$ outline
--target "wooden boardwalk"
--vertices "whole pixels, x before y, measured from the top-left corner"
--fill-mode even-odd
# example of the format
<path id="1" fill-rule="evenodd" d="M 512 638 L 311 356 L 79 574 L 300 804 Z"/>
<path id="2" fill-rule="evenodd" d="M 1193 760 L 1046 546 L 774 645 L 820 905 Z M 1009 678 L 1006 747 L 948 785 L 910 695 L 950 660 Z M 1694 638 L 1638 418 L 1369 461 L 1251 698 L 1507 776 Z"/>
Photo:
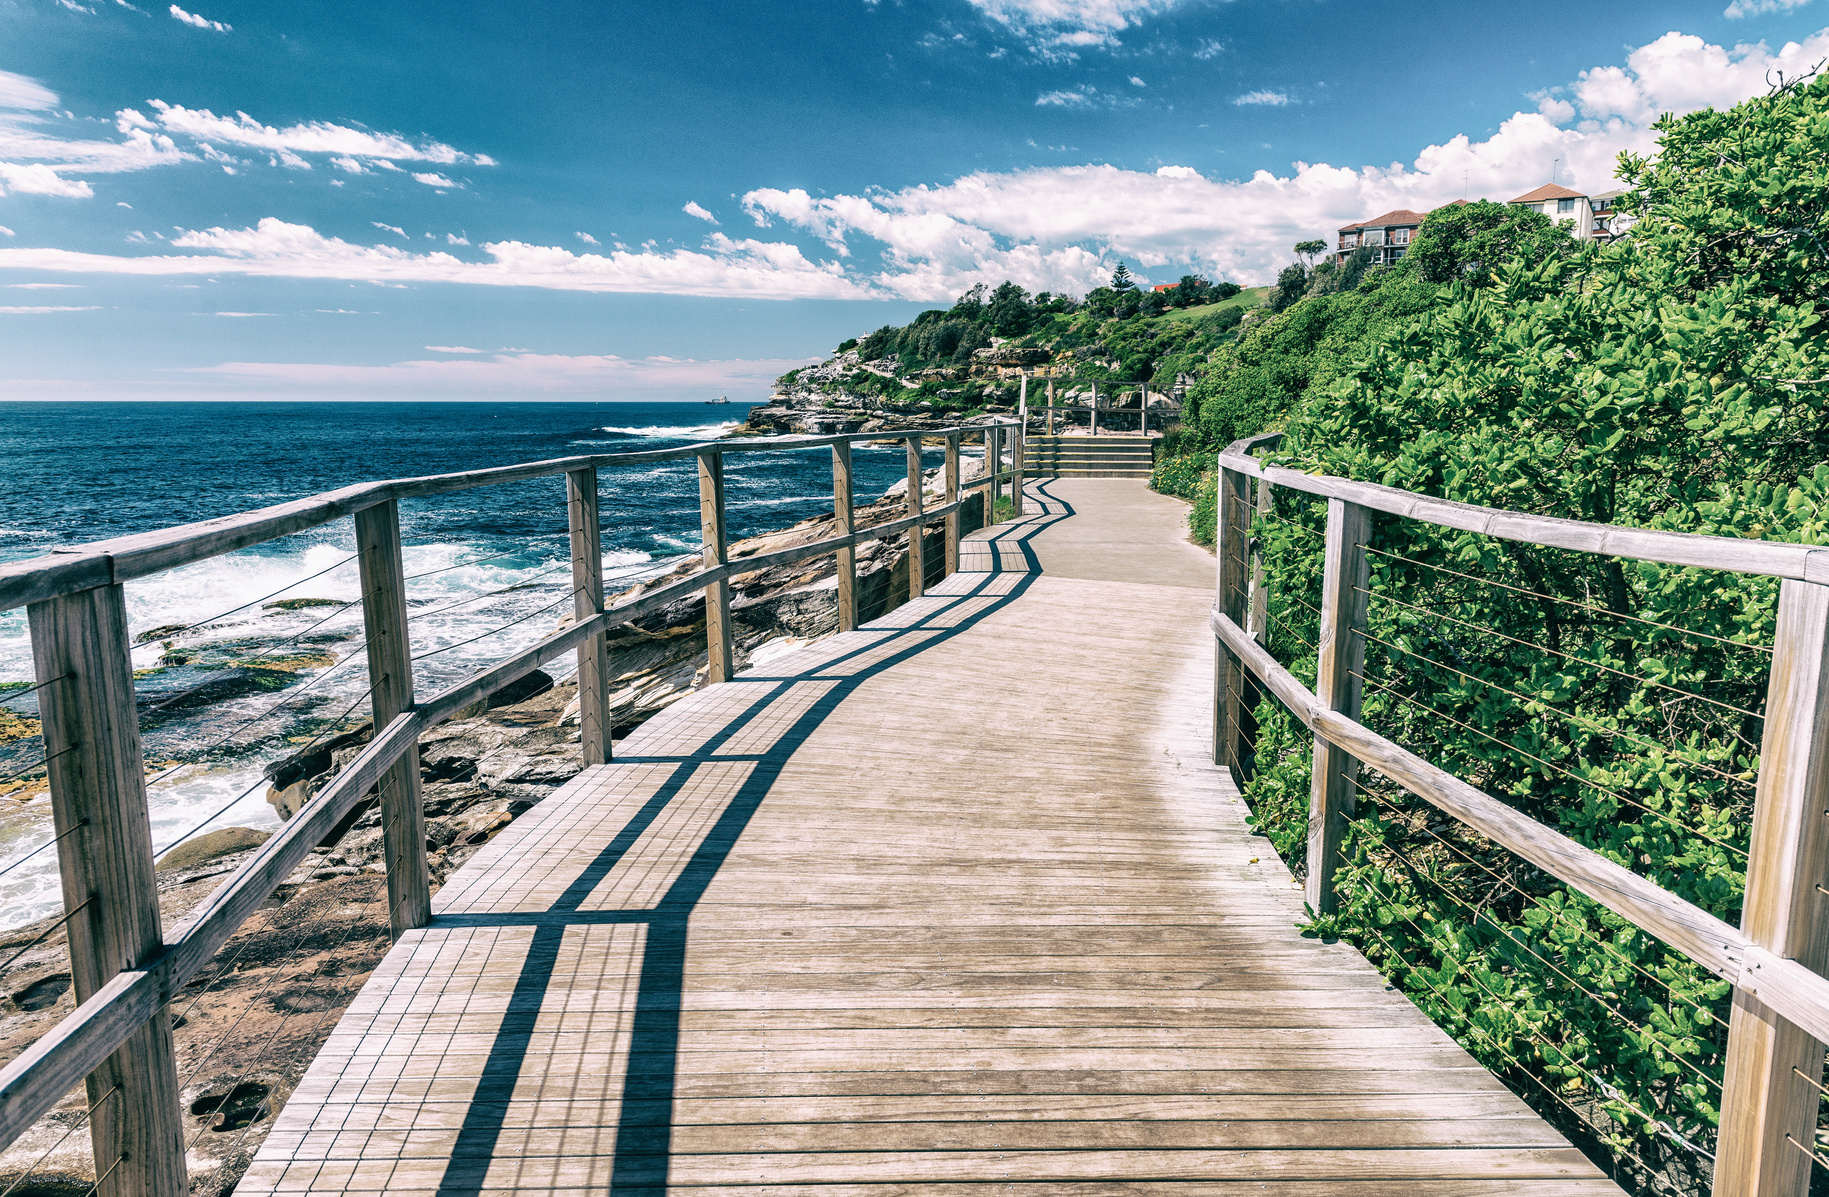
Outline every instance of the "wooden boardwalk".
<path id="1" fill-rule="evenodd" d="M 796 652 L 682 701 L 617 744 L 617 761 L 590 769 L 498 836 L 436 894 L 432 926 L 405 934 L 366 986 L 285 1108 L 237 1193 L 703 1194 L 734 1188 L 832 1196 L 985 1192 L 1354 1194 L 1411 1197 L 1617 1195 L 1617 1188 L 1345 946 L 1300 938 L 1301 894 L 1209 757 L 1211 559 L 1182 544 L 1156 544 L 1164 569 L 1101 577 L 1098 543 L 1139 543 L 1140 482 L 1093 480 L 1030 484 L 1043 512 L 968 541 L 959 575 L 877 623 Z"/>

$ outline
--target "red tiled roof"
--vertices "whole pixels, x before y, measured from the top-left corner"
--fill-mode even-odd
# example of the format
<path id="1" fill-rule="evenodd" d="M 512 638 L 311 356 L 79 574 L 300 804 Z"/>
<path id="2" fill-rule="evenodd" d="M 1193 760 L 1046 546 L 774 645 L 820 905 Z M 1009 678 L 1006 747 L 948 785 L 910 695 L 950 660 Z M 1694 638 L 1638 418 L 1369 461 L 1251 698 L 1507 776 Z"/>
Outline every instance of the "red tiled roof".
<path id="1" fill-rule="evenodd" d="M 1551 199 L 1586 198 L 1585 194 L 1554 184 L 1546 184 L 1509 202 L 1514 204 L 1538 202 Z"/>
<path id="2" fill-rule="evenodd" d="M 1344 233 L 1370 228 L 1389 227 L 1418 226 L 1424 221 L 1424 214 L 1400 208 L 1371 219 L 1342 227 L 1337 231 Z"/>

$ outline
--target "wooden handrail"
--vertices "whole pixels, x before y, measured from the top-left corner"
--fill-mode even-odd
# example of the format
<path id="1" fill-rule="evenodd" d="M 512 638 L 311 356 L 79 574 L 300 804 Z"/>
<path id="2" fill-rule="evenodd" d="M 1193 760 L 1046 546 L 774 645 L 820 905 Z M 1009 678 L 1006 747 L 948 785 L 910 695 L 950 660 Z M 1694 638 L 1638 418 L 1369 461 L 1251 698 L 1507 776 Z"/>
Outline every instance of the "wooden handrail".
<path id="1" fill-rule="evenodd" d="M 796 438 L 764 438 L 696 443 L 671 449 L 572 457 L 448 474 L 358 484 L 264 508 L 168 528 L 92 542 L 0 566 L 0 611 L 63 595 L 143 577 L 313 528 L 382 503 L 570 473 L 580 470 L 696 458 L 710 450 L 720 454 L 811 449 L 835 444 L 937 437 L 1003 426 L 999 423 L 915 431 L 885 431 Z"/>
<path id="2" fill-rule="evenodd" d="M 693 594 L 727 595 L 730 579 L 946 523 L 949 563 L 957 560 L 958 513 L 978 492 L 1020 472 L 988 458 L 983 476 L 962 486 L 957 479 L 957 447 L 962 435 L 981 430 L 994 443 L 1002 424 L 758 441 L 701 443 L 668 450 L 559 459 L 463 473 L 362 484 L 272 507 L 172 529 L 118 538 L 0 567 L 0 608 L 34 603 L 35 643 L 40 615 L 71 595 L 102 594 L 104 608 L 119 606 L 119 583 L 356 514 L 368 573 L 398 573 L 395 504 L 399 499 L 564 474 L 572 520 L 595 518 L 594 474 L 599 467 L 694 458 L 711 462 L 709 489 L 722 510 L 722 454 L 847 446 L 858 441 L 909 441 L 910 485 L 919 486 L 917 444 L 931 435 L 946 438 L 945 501 L 927 508 L 918 489 L 911 498 L 909 515 L 800 545 L 717 561 L 587 614 L 574 603 L 574 625 L 422 701 L 412 702 L 410 682 L 399 688 L 375 738 L 278 833 L 259 846 L 148 958 L 138 959 L 103 982 L 68 1016 L 0 1071 L 0 1145 L 10 1144 L 86 1076 L 91 1078 L 141 1031 L 323 839 L 391 773 L 416 772 L 416 745 L 425 732 L 545 664 L 625 623 Z M 405 672 L 402 616 L 382 612 L 365 598 L 365 618 L 379 621 L 392 653 L 370 667 Z M 182 1152 L 159 1161 L 139 1187 L 176 1197 L 183 1185 Z M 402 844 L 388 856 L 390 890 L 423 874 L 423 844 L 417 853 Z M 154 1078 L 134 1098 L 158 1107 L 175 1098 L 172 1078 Z M 599 557 L 594 529 L 573 527 L 574 544 Z M 170 1054 L 168 1034 L 159 1048 L 134 1047 L 133 1064 Z M 425 919 L 423 910 L 394 918 L 396 933 Z M 401 598 L 397 581 L 368 589 Z M 597 730 L 606 760 L 609 738 L 607 726 Z M 121 759 L 138 760 L 137 737 Z M 595 695 L 607 721 L 607 695 Z M 598 675 L 591 683 L 602 691 L 608 679 Z M 122 1132 L 97 1126 L 97 1136 Z M 596 562 L 573 563 L 587 573 Z M 115 638 L 125 647 L 124 623 Z"/>
<path id="3" fill-rule="evenodd" d="M 1361 765 L 1375 770 L 1734 985 L 1714 1174 L 1715 1197 L 1802 1197 L 1807 1190 L 1829 1023 L 1829 891 L 1823 885 L 1829 862 L 1829 661 L 1829 548 L 1634 528 L 1517 513 L 1263 464 L 1251 452 L 1277 443 L 1274 433 L 1239 440 L 1218 455 L 1220 589 L 1209 623 L 1221 647 L 1217 672 L 1215 761 L 1241 768 L 1247 760 L 1236 713 L 1250 693 L 1246 671 L 1312 732 L 1315 748 L 1308 830 L 1308 895 L 1315 914 L 1330 910 L 1342 819 L 1352 811 L 1352 771 Z M 1363 545 L 1370 537 L 1372 511 L 1531 545 L 1781 578 L 1742 915 L 1739 929 L 1393 743 L 1356 721 L 1356 695 L 1338 681 L 1363 649 L 1366 628 Z M 1236 588 L 1250 544 L 1246 497 L 1252 477 L 1258 479 L 1260 511 L 1276 486 L 1329 500 L 1316 690 L 1309 691 L 1240 624 Z"/>
<path id="4" fill-rule="evenodd" d="M 1272 485 L 1320 497 L 1341 499 L 1376 511 L 1522 543 L 1681 566 L 1700 567 L 1829 584 L 1829 547 L 1626 527 L 1515 512 L 1436 498 L 1385 486 L 1267 465 L 1248 455 L 1250 449 L 1261 446 L 1269 437 L 1255 437 L 1237 441 L 1218 456 L 1221 468 L 1262 479 Z"/>

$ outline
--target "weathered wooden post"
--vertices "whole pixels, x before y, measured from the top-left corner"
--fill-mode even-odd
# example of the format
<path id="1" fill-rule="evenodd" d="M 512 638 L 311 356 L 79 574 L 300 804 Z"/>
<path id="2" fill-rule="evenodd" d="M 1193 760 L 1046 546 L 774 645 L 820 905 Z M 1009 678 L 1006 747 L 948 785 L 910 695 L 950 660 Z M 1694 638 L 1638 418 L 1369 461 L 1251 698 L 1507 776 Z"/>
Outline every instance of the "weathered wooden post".
<path id="1" fill-rule="evenodd" d="M 855 532 L 853 510 L 851 449 L 849 440 L 832 444 L 835 525 L 838 535 L 848 535 Z M 857 625 L 855 548 L 847 546 L 836 552 L 837 578 L 838 626 L 841 632 L 853 631 Z"/>
<path id="2" fill-rule="evenodd" d="M 923 476 L 920 434 L 908 436 L 906 441 L 907 479 L 906 514 L 916 518 L 923 514 Z M 925 526 L 917 522 L 908 532 L 909 598 L 920 598 L 924 594 L 925 574 L 924 554 Z"/>
<path id="3" fill-rule="evenodd" d="M 604 587 L 596 469 L 588 468 L 566 474 L 575 621 L 582 623 L 604 610 Z M 600 632 L 579 645 L 576 651 L 582 760 L 586 766 L 610 761 L 612 752 L 611 719 L 609 700 L 609 670 L 606 635 Z"/>
<path id="4" fill-rule="evenodd" d="M 37 678 L 57 679 L 39 692 L 41 714 L 75 1001 L 85 1002 L 121 971 L 144 964 L 162 950 L 162 933 L 122 587 L 114 584 L 38 602 L 27 608 Z M 131 1034 L 86 1080 L 93 1159 L 101 1197 L 183 1197 L 188 1192 L 179 1093 L 169 1014 L 162 1010 Z"/>
<path id="5" fill-rule="evenodd" d="M 1742 930 L 1756 942 L 1821 974 L 1829 964 L 1829 921 L 1824 886 L 1829 883 L 1829 708 L 1829 586 L 1787 579 L 1781 585 L 1743 905 Z M 1803 1197 L 1809 1191 L 1820 1090 L 1826 1046 L 1764 1005 L 1751 986 L 1734 990 L 1713 1185 L 1715 1197 Z"/>
<path id="6" fill-rule="evenodd" d="M 1329 499 L 1324 554 L 1324 571 L 1319 620 L 1316 695 L 1326 707 L 1356 721 L 1360 715 L 1369 576 L 1365 544 L 1371 533 L 1370 509 L 1338 499 Z M 1306 901 L 1315 914 L 1330 914 L 1336 909 L 1333 879 L 1346 826 L 1354 811 L 1357 761 L 1318 735 L 1314 739 L 1308 831 Z"/>
<path id="7" fill-rule="evenodd" d="M 415 701 L 397 502 L 390 500 L 355 512 L 355 524 L 374 727 L 377 733 Z M 391 928 L 395 937 L 430 922 L 430 896 L 417 744 L 409 746 L 378 783 Z"/>
<path id="8" fill-rule="evenodd" d="M 947 434 L 946 439 L 944 475 L 945 501 L 949 508 L 945 518 L 945 546 L 943 567 L 947 576 L 957 573 L 959 566 L 960 513 L 955 505 L 959 499 L 960 463 L 960 442 L 961 434 L 956 431 Z"/>
<path id="9" fill-rule="evenodd" d="M 698 453 L 701 508 L 702 562 L 707 570 L 728 564 L 722 461 L 721 451 L 708 449 Z M 708 685 L 728 681 L 734 673 L 730 620 L 730 585 L 727 577 L 721 577 L 704 589 L 704 600 L 708 657 Z"/>
<path id="10" fill-rule="evenodd" d="M 1047 404 L 1045 420 L 1045 431 L 1047 436 L 1052 437 L 1055 432 L 1054 422 L 1055 418 L 1055 390 L 1054 381 L 1051 376 L 1047 382 Z"/>
<path id="11" fill-rule="evenodd" d="M 1094 380 L 1091 385 L 1091 408 L 1089 434 L 1096 437 L 1098 429 L 1098 409 L 1099 401 L 1097 380 Z"/>
<path id="12" fill-rule="evenodd" d="M 1249 521 L 1248 502 L 1249 475 L 1219 465 L 1217 477 L 1216 555 L 1217 567 L 1215 607 L 1242 627 L 1246 623 L 1248 595 L 1246 587 Z M 1241 711 L 1244 700 L 1245 669 L 1222 642 L 1216 644 L 1216 662 L 1213 757 L 1216 763 L 1233 768 L 1235 781 L 1242 783 Z"/>
<path id="13" fill-rule="evenodd" d="M 1012 490 L 1013 514 L 1020 518 L 1024 513 L 1024 495 L 1027 412 L 1027 386 L 1028 378 L 1025 371 L 1022 377 L 1019 399 L 1018 419 L 1013 434 L 1013 471 Z"/>
<path id="14" fill-rule="evenodd" d="M 983 526 L 988 528 L 995 524 L 995 507 L 998 489 L 998 473 L 1001 463 L 1000 430 L 995 426 L 987 426 L 983 433 L 985 449 L 984 471 L 988 483 L 983 491 L 984 499 Z"/>

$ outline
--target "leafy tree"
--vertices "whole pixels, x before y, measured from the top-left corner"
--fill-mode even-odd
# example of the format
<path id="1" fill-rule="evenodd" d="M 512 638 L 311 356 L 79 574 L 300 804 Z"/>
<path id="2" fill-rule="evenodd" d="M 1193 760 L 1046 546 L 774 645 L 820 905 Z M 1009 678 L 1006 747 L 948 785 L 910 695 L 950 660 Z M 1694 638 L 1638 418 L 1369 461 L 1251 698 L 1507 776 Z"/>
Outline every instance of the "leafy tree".
<path id="1" fill-rule="evenodd" d="M 1174 287 L 1167 295 L 1172 306 L 1182 308 L 1200 305 L 1212 301 L 1212 285 L 1199 275 L 1188 274 L 1182 276 Z"/>
<path id="2" fill-rule="evenodd" d="M 1035 314 L 1026 290 L 1007 279 L 992 292 L 986 310 L 986 316 L 992 328 L 999 336 L 1010 337 L 1020 336 L 1031 327 Z"/>
<path id="3" fill-rule="evenodd" d="M 1432 211 L 1425 219 L 1404 258 L 1427 281 L 1437 283 L 1465 281 L 1478 287 L 1489 284 L 1494 267 L 1513 258 L 1534 259 L 1571 252 L 1575 244 L 1567 226 L 1532 208 L 1481 200 L 1473 203 L 1455 204 Z"/>
<path id="4" fill-rule="evenodd" d="M 859 343 L 858 338 L 849 338 L 839 344 L 837 348 L 837 352 L 842 354 L 856 347 Z"/>
<path id="5" fill-rule="evenodd" d="M 1113 274 L 1110 285 L 1111 290 L 1119 293 L 1136 291 L 1138 287 L 1128 269 L 1126 262 L 1121 259 Z"/>
<path id="6" fill-rule="evenodd" d="M 1294 252 L 1303 259 L 1304 263 L 1312 268 L 1314 258 L 1326 250 L 1328 244 L 1323 240 L 1315 239 L 1297 243 L 1294 247 Z"/>
<path id="7" fill-rule="evenodd" d="M 1307 267 L 1300 263 L 1292 263 L 1279 273 L 1277 282 L 1270 295 L 1270 307 L 1273 313 L 1281 313 L 1303 297 L 1310 283 L 1311 275 Z"/>
<path id="8" fill-rule="evenodd" d="M 861 361 L 874 361 L 883 358 L 896 351 L 900 330 L 892 326 L 886 325 L 869 334 L 859 342 L 857 346 Z"/>
<path id="9" fill-rule="evenodd" d="M 964 320 L 978 320 L 984 316 L 985 304 L 985 285 L 980 283 L 973 286 L 956 301 L 950 313 L 954 317 Z"/>
<path id="10" fill-rule="evenodd" d="M 1211 294 L 1214 301 L 1221 302 L 1230 299 L 1239 294 L 1242 289 L 1238 283 L 1223 281 L 1212 285 Z"/>

